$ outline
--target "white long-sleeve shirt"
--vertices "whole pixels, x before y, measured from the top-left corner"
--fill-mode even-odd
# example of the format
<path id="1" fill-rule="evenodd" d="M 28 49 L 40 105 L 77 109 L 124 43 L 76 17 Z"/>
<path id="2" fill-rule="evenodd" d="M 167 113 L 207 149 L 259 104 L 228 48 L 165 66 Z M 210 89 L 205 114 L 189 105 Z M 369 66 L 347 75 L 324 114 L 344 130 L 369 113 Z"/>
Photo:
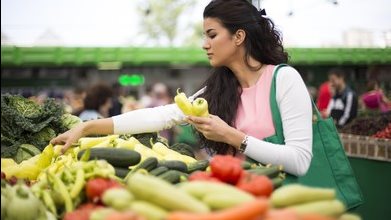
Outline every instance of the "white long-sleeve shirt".
<path id="1" fill-rule="evenodd" d="M 274 164 L 283 165 L 285 171 L 294 175 L 301 175 L 305 174 L 310 164 L 312 156 L 312 110 L 311 101 L 306 87 L 299 73 L 293 67 L 282 67 L 279 71 L 276 84 L 276 97 L 279 108 L 282 121 L 285 141 L 285 145 L 280 145 L 274 144 L 249 136 L 247 147 L 244 154 L 264 164 Z M 175 103 L 163 106 L 136 110 L 112 117 L 114 125 L 114 134 L 120 134 L 129 133 L 133 134 L 150 132 L 154 132 L 170 128 L 179 124 L 184 123 L 185 116 Z M 191 99 L 199 95 L 203 91 L 199 91 L 191 97 Z"/>

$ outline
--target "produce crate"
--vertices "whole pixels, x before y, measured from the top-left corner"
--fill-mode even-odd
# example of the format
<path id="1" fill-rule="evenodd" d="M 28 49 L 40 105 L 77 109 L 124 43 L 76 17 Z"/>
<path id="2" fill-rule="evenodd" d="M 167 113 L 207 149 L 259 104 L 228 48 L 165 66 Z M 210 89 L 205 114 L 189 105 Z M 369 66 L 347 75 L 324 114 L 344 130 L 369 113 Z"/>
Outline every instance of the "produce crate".
<path id="1" fill-rule="evenodd" d="M 348 134 L 344 133 L 340 133 L 340 137 L 344 147 L 346 154 L 350 157 L 355 157 L 369 159 L 391 162 L 391 139 L 374 138 L 374 137 L 358 135 Z"/>

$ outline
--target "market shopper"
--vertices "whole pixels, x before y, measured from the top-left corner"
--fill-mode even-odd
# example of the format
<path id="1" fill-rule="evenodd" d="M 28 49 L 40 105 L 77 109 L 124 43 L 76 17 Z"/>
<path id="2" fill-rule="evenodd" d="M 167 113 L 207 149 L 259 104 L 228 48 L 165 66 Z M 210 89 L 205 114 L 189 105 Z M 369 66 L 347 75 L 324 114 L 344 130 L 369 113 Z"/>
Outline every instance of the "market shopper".
<path id="1" fill-rule="evenodd" d="M 337 127 L 342 127 L 351 121 L 357 116 L 358 108 L 358 99 L 356 94 L 350 86 L 346 84 L 345 77 L 345 73 L 342 69 L 338 68 L 334 68 L 330 70 L 328 75 L 331 87 L 334 89 L 334 94 L 327 108 L 327 114 L 332 117 L 335 121 Z"/>
<path id="2" fill-rule="evenodd" d="M 68 148 L 82 136 L 97 134 L 112 134 L 153 132 L 170 128 L 175 125 L 187 122 L 193 125 L 201 135 L 201 141 L 209 153 L 244 155 L 265 164 L 278 164 L 283 165 L 286 172 L 298 176 L 304 175 L 308 170 L 312 156 L 312 114 L 311 101 L 306 87 L 300 75 L 293 67 L 285 66 L 280 68 L 276 80 L 276 98 L 283 125 L 284 144 L 275 144 L 263 140 L 275 133 L 269 97 L 274 73 L 277 65 L 288 62 L 288 55 L 284 49 L 280 35 L 270 18 L 266 17 L 264 11 L 259 11 L 246 0 L 214 0 L 207 5 L 204 11 L 204 21 L 203 25 L 205 37 L 203 47 L 209 59 L 211 65 L 214 69 L 201 90 L 191 97 L 191 100 L 198 96 L 203 97 L 208 101 L 210 116 L 205 118 L 201 117 L 185 116 L 175 103 L 152 108 L 140 109 L 109 118 L 89 121 L 82 124 L 54 138 L 50 143 L 57 144 L 64 144 L 64 151 Z"/>
<path id="3" fill-rule="evenodd" d="M 84 99 L 84 110 L 80 113 L 79 117 L 80 117 L 82 121 L 86 121 L 98 119 L 105 118 L 109 117 L 109 111 L 112 106 L 112 98 L 113 92 L 111 88 L 104 83 L 96 83 L 87 89 L 85 98 Z"/>
<path id="4" fill-rule="evenodd" d="M 324 82 L 319 86 L 319 91 L 317 97 L 317 106 L 323 118 L 326 118 L 327 116 L 327 108 L 330 101 L 333 95 L 332 89 L 329 81 L 328 80 Z"/>
<path id="5" fill-rule="evenodd" d="M 374 80 L 370 80 L 367 84 L 367 91 L 363 94 L 361 95 L 360 100 L 361 105 L 364 109 L 377 110 L 383 113 L 389 112 L 391 109 L 391 102 L 384 93 L 382 89 L 380 87 L 378 81 Z"/>

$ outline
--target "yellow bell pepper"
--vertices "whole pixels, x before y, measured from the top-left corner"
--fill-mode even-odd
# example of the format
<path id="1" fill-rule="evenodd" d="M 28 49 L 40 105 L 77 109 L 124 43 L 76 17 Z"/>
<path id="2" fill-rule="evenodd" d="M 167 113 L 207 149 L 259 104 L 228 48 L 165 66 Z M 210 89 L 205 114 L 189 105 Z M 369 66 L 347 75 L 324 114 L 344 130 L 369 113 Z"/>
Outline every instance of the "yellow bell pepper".
<path id="1" fill-rule="evenodd" d="M 205 117 L 209 116 L 208 108 L 208 104 L 206 100 L 203 98 L 197 98 L 193 103 L 193 114 L 196 116 Z"/>
<path id="2" fill-rule="evenodd" d="M 186 96 L 186 94 L 182 92 L 180 93 L 178 87 L 177 94 L 174 98 L 174 100 L 177 105 L 185 115 L 193 115 L 193 107 L 191 103 Z"/>

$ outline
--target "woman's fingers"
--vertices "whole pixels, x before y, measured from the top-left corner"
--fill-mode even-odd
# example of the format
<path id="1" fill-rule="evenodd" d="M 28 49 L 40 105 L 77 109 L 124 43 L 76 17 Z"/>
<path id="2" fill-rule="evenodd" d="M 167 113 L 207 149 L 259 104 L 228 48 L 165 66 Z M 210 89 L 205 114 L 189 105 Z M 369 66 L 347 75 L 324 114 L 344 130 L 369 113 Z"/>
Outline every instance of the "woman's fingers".
<path id="1" fill-rule="evenodd" d="M 202 124 L 209 123 L 211 119 L 211 114 L 210 117 L 202 117 L 192 116 L 188 116 L 188 120 L 191 122 L 199 124 Z"/>
<path id="2" fill-rule="evenodd" d="M 58 144 L 62 144 L 62 142 L 60 140 L 60 136 L 58 136 L 54 138 L 49 142 L 54 145 Z"/>
<path id="3" fill-rule="evenodd" d="M 65 143 L 61 150 L 61 151 L 63 154 L 70 148 L 71 144 L 71 142 L 66 142 L 68 143 Z"/>

